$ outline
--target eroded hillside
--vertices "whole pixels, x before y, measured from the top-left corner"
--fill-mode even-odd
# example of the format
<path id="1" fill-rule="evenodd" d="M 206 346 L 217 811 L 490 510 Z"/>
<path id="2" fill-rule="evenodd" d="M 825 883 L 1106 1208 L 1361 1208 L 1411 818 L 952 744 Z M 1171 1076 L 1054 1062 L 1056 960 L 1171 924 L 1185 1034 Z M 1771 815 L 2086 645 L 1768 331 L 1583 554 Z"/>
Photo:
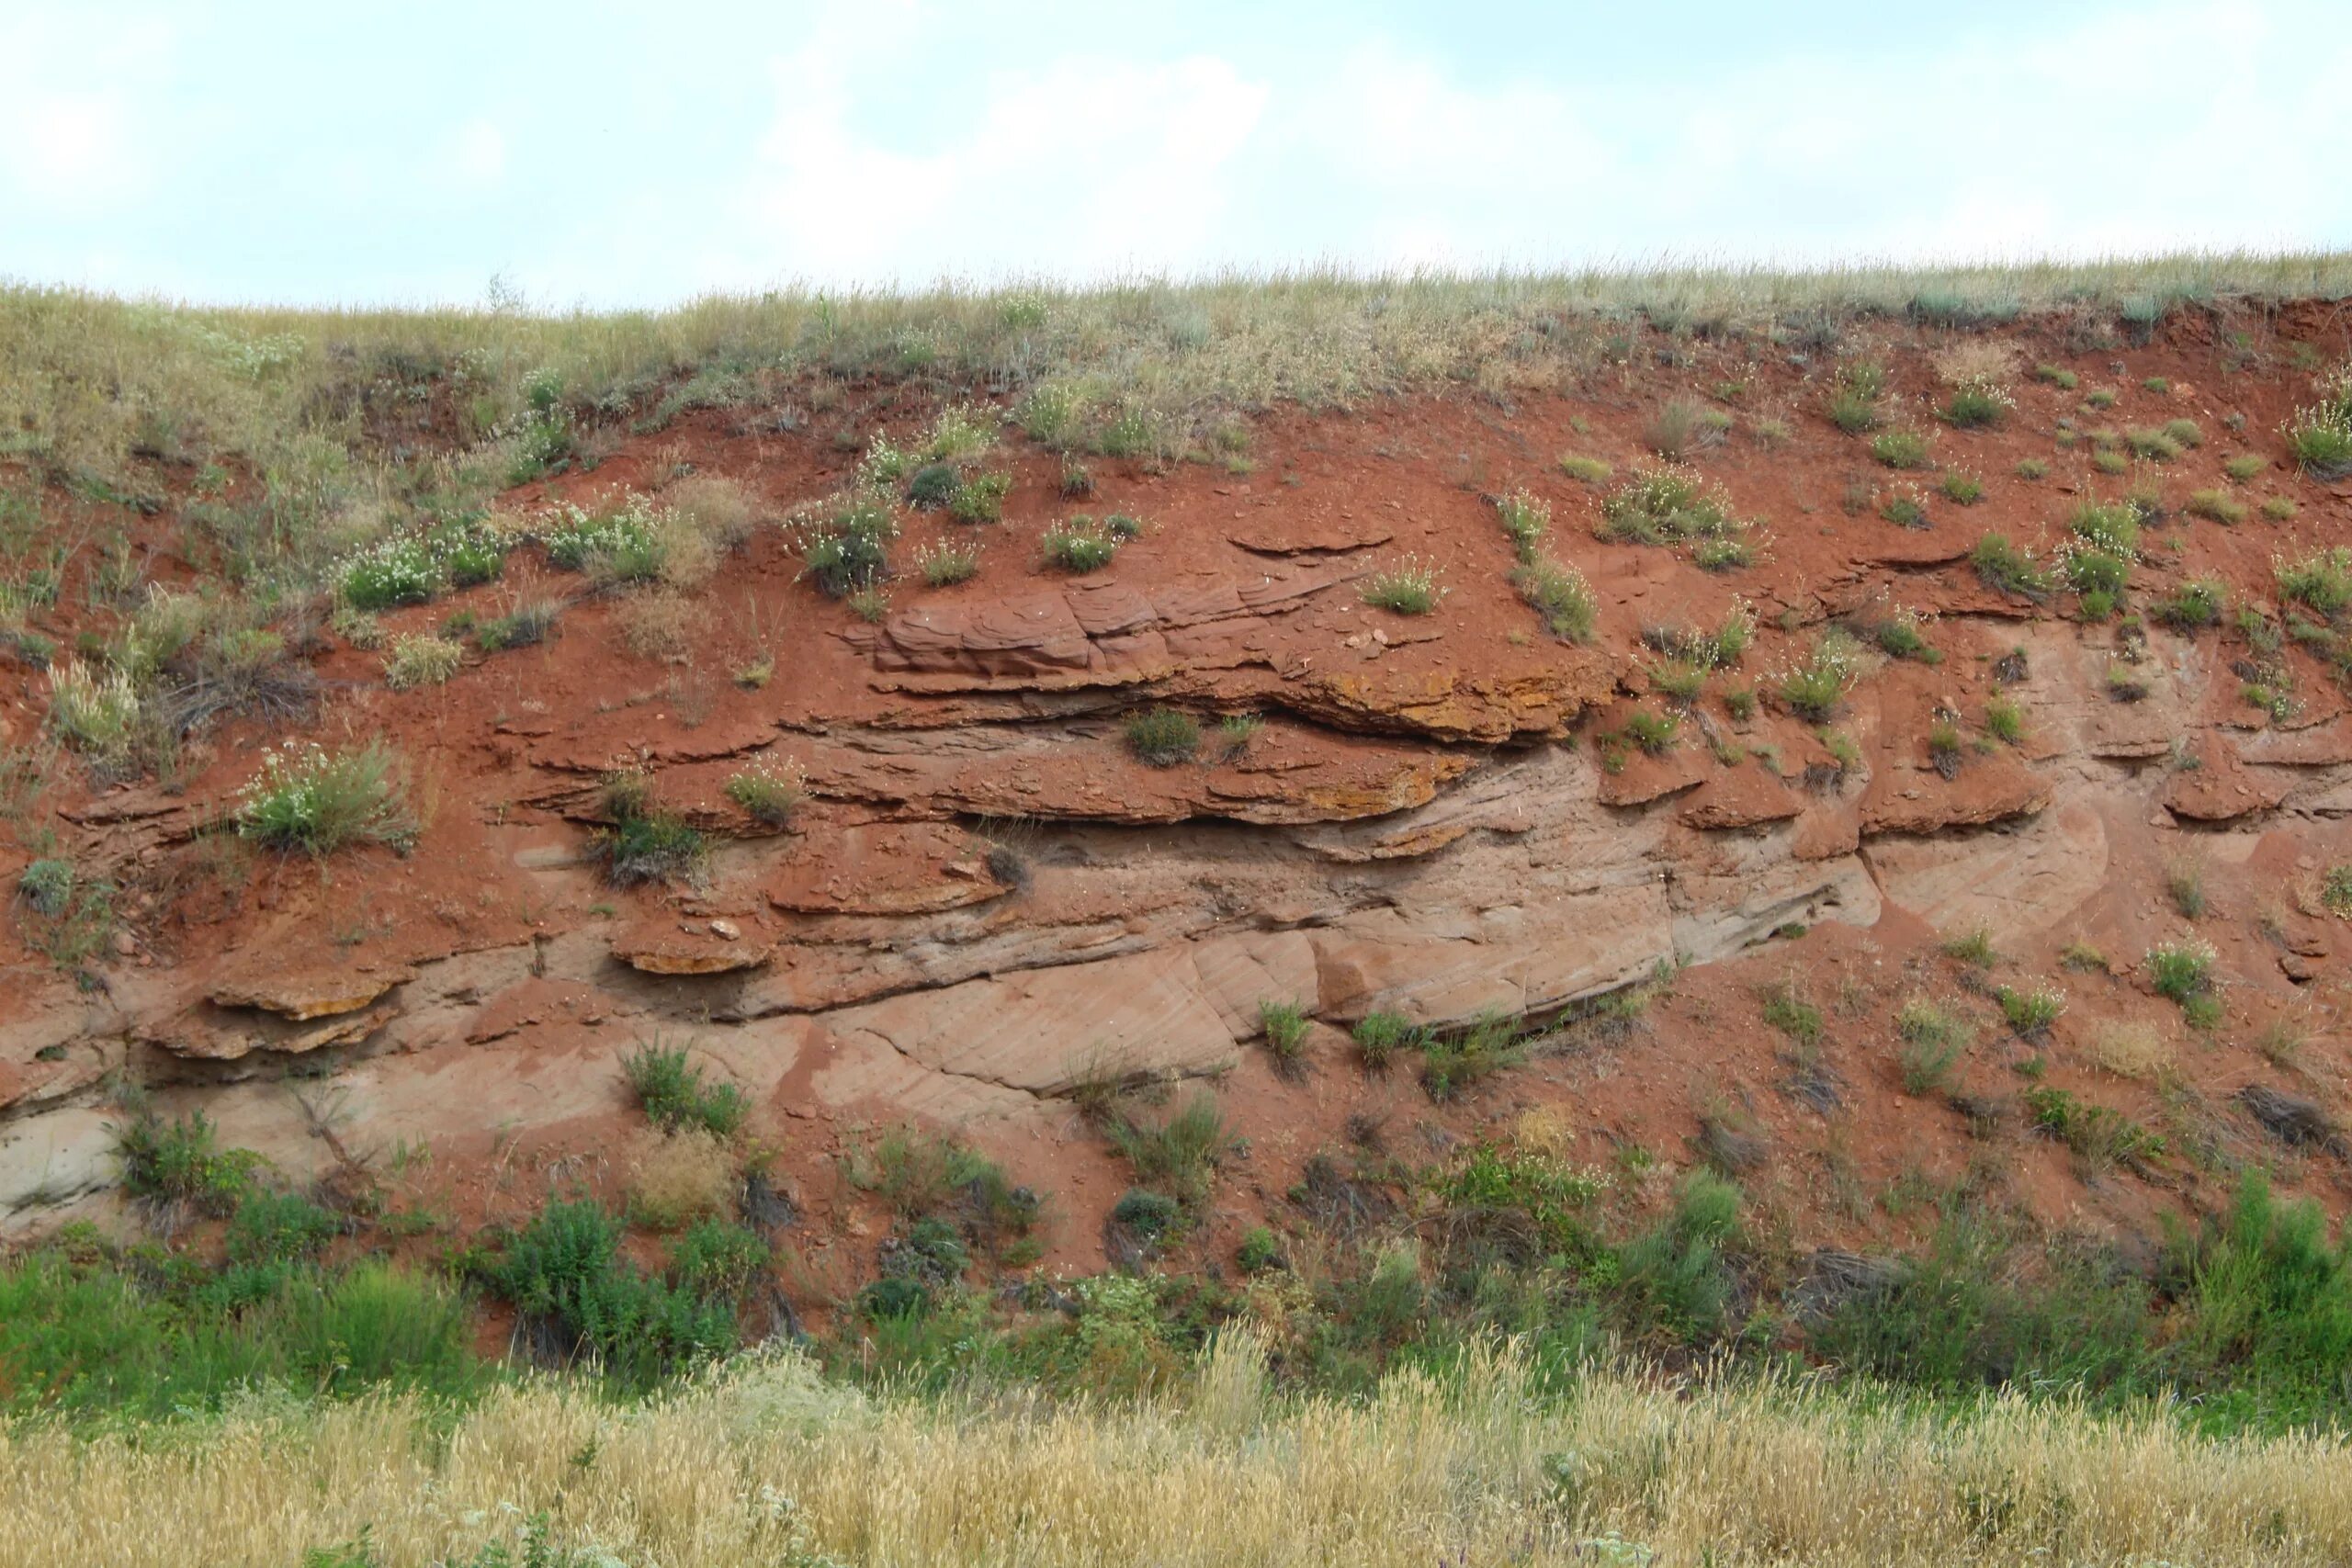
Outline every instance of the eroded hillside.
<path id="1" fill-rule="evenodd" d="M 1030 1258 L 1074 1273 L 1143 1256 L 1222 1269 L 1250 1226 L 1303 1235 L 1411 1211 L 1413 1172 L 1484 1139 L 1557 1156 L 1638 1211 L 1697 1163 L 1736 1175 L 1785 1255 L 1917 1244 L 1937 1194 L 1963 1190 L 2053 1229 L 2126 1236 L 2219 1201 L 2247 1168 L 2343 1209 L 2346 952 L 2352 952 L 2352 485 L 2300 468 L 2279 434 L 2347 347 L 2340 312 L 2316 304 L 2233 313 L 2181 307 L 2147 333 L 2072 316 L 1962 330 L 1881 319 L 1811 334 L 1615 328 L 1571 375 L 1220 415 L 1193 443 L 1066 436 L 1022 393 L 815 373 L 621 412 L 542 408 L 578 437 L 476 517 L 403 499 L 392 539 L 434 535 L 442 562 L 370 615 L 347 603 L 357 538 L 327 577 L 347 602 L 287 600 L 242 628 L 200 614 L 268 517 L 264 475 L 147 456 L 136 494 L 2 468 L 45 591 L 21 593 L 1 686 L 14 818 L 0 873 L 19 892 L 0 950 L 0 1225 L 130 1221 L 117 1187 L 126 1089 L 333 1192 L 367 1186 L 380 1235 L 430 1247 L 579 1189 L 623 1198 L 665 1158 L 623 1075 L 633 1051 L 683 1046 L 750 1102 L 741 1134 L 799 1267 L 780 1287 L 801 1314 L 844 1302 L 900 1243 L 868 1170 L 878 1133 L 910 1122 L 968 1140 L 1039 1201 Z M 338 755 L 383 745 L 415 831 L 320 856 L 257 842 L 248 793 L 267 751 L 317 744 Z M 167 755 L 61 728 L 57 691 L 184 623 L 145 701 L 175 704 Z M 1148 1124 L 1204 1086 L 1227 1124 L 1180 1225 L 1118 1203 L 1168 1187 L 1104 1130 Z M 453 443 L 445 385 L 424 378 L 401 433 Z"/>

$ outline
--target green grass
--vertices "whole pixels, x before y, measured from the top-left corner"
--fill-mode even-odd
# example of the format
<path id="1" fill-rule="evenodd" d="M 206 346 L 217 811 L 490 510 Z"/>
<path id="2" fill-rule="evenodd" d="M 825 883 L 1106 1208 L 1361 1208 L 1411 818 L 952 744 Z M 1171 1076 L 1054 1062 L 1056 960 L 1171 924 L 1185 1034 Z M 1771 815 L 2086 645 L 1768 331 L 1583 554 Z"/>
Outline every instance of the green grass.
<path id="1" fill-rule="evenodd" d="M 404 852 L 414 841 L 416 828 L 391 750 L 379 741 L 332 752 L 317 746 L 265 752 L 262 768 L 242 791 L 234 815 L 239 836 L 272 848 L 324 855 L 361 844 L 380 843 Z"/>
<path id="2" fill-rule="evenodd" d="M 1439 584 L 1437 570 L 1409 556 L 1372 574 L 1360 593 L 1364 604 L 1403 615 L 1425 615 L 1434 611 L 1446 591 Z"/>
<path id="3" fill-rule="evenodd" d="M 1075 575 L 1092 572 L 1111 564 L 1125 539 L 1091 517 L 1079 514 L 1047 527 L 1039 537 L 1043 561 L 1049 569 Z"/>
<path id="4" fill-rule="evenodd" d="M 2053 987 L 2044 987 L 2022 989 L 2003 986 L 1996 988 L 1994 998 L 2009 1027 L 2021 1038 L 2033 1039 L 2046 1031 L 2065 1010 L 2064 995 Z"/>
<path id="5" fill-rule="evenodd" d="M 2146 953 L 2145 964 L 2152 987 L 2160 995 L 2184 1007 L 2192 999 L 2211 990 L 2216 954 L 2211 945 L 2194 940 L 2156 944 Z"/>
<path id="6" fill-rule="evenodd" d="M 733 1084 L 707 1082 L 703 1066 L 690 1062 L 686 1048 L 663 1046 L 658 1041 L 645 1043 L 621 1060 L 624 1079 L 648 1118 L 667 1134 L 695 1128 L 722 1138 L 730 1137 L 741 1127 L 751 1107 L 741 1090 Z"/>
<path id="7" fill-rule="evenodd" d="M 1899 469 L 1916 469 L 1927 468 L 1930 463 L 1930 441 L 1926 434 L 1914 431 L 1898 430 L 1881 433 L 1871 443 L 1872 456 L 1884 466 Z"/>
<path id="8" fill-rule="evenodd" d="M 2187 631 L 2220 624 L 2226 605 L 2226 585 L 2217 579 L 2192 579 L 2153 605 L 2148 614 L 2159 623 Z"/>
<path id="9" fill-rule="evenodd" d="M 1464 1090 L 1493 1074 L 1525 1061 L 1526 1048 L 1519 1021 L 1506 1015 L 1492 1013 L 1482 1016 L 1462 1033 L 1446 1036 L 1430 1035 L 1422 1041 L 1423 1064 L 1422 1083 L 1430 1099 L 1442 1102 L 1456 1099 Z"/>
<path id="10" fill-rule="evenodd" d="M 1375 1072 L 1386 1069 L 1398 1051 L 1420 1048 L 1428 1032 L 1401 1014 L 1376 1010 L 1361 1020 L 1351 1032 L 1365 1068 Z"/>
<path id="11" fill-rule="evenodd" d="M 1197 719 L 1182 710 L 1159 706 L 1131 716 L 1124 722 L 1122 734 L 1128 750 L 1139 761 L 1152 767 L 1171 767 L 1193 759 L 1198 749 L 1202 736 Z"/>
<path id="12" fill-rule="evenodd" d="M 1966 1021 L 1950 1010 L 1921 997 L 1905 1001 L 1896 1017 L 1898 1070 L 1905 1092 L 1916 1097 L 1940 1092 L 1948 1083 L 1952 1071 L 1973 1035 Z"/>
<path id="13" fill-rule="evenodd" d="M 2281 597 L 2303 604 L 2331 620 L 2352 605 L 2352 547 L 2336 546 L 2291 562 L 2280 561 L 2275 565 L 2275 575 Z"/>
<path id="14" fill-rule="evenodd" d="M 1295 1074 L 1303 1066 L 1303 1052 L 1310 1022 L 1304 1010 L 1295 1001 L 1262 998 L 1258 1007 L 1259 1024 L 1271 1052 L 1283 1070 Z"/>
<path id="15" fill-rule="evenodd" d="M 2006 535 L 1997 532 L 1984 535 L 1972 549 L 1968 559 L 1981 581 L 2000 592 L 2035 602 L 2047 597 L 2052 589 L 2049 578 L 2026 550 L 2011 542 Z"/>
<path id="16" fill-rule="evenodd" d="M 1727 495 L 1716 488 L 1708 486 L 1688 468 L 1668 465 L 1638 468 L 1634 479 L 1604 499 L 1596 536 L 1605 541 L 1657 545 L 1736 542 L 1748 525 L 1732 514 Z"/>

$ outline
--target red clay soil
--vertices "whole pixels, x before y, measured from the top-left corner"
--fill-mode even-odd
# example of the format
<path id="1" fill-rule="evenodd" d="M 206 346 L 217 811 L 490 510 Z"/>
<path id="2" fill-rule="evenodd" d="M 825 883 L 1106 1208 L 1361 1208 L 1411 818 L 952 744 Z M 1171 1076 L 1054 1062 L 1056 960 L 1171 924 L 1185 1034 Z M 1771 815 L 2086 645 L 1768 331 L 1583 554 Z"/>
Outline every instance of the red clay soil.
<path id="1" fill-rule="evenodd" d="M 1647 1203 L 1675 1168 L 1731 1147 L 1767 1233 L 1795 1247 L 1916 1243 L 1930 1190 L 1964 1183 L 2057 1227 L 2116 1233 L 2216 1201 L 2249 1163 L 2343 1212 L 2342 1156 L 2281 1143 L 2233 1098 L 2259 1082 L 2345 1113 L 2347 924 L 2318 902 L 2319 877 L 2352 857 L 2352 716 L 2334 675 L 2290 642 L 2290 717 L 2246 705 L 2243 636 L 2097 625 L 1988 589 L 1964 558 L 1992 530 L 2046 558 L 2075 504 L 2125 489 L 2056 432 L 2196 420 L 2204 444 L 2147 469 L 2173 508 L 2199 489 L 2297 502 L 2291 521 L 2170 519 L 2148 532 L 2133 606 L 2201 577 L 2277 614 L 2272 562 L 2352 538 L 2352 490 L 2295 476 L 2275 434 L 2307 382 L 2188 319 L 2154 345 L 2079 353 L 2020 332 L 2014 413 L 1995 431 L 1937 424 L 1936 333 L 1886 331 L 1896 423 L 1934 432 L 1935 472 L 1894 474 L 1820 416 L 1827 366 L 1777 350 L 1654 338 L 1575 395 L 1437 394 L 1339 412 L 1265 412 L 1250 424 L 1248 464 L 1092 462 L 1094 494 L 1064 499 L 1060 458 L 1009 433 L 989 465 L 1014 477 L 1001 525 L 909 512 L 894 559 L 948 536 L 981 546 L 978 577 L 937 591 L 905 574 L 873 626 L 804 581 L 787 530 L 763 526 L 688 603 L 686 653 L 640 658 L 620 634 L 630 607 L 520 549 L 502 581 L 384 617 L 394 637 L 546 592 L 569 603 L 547 645 L 478 658 L 445 687 L 391 692 L 378 654 L 322 639 L 316 715 L 288 730 L 232 718 L 190 742 L 178 777 L 98 786 L 64 763 L 0 857 L 9 886 L 42 839 L 119 884 L 120 931 L 81 983 L 0 929 L 0 1225 L 21 1235 L 119 1211 L 104 1127 L 111 1074 L 151 1085 L 165 1111 L 203 1110 L 297 1179 L 367 1163 L 435 1235 L 525 1215 L 554 1190 L 625 1191 L 651 1143 L 617 1066 L 641 1040 L 689 1043 L 755 1097 L 752 1133 L 799 1206 L 793 1292 L 816 1307 L 870 1275 L 884 1219 L 841 1164 L 875 1129 L 907 1121 L 957 1131 L 1046 1197 L 1046 1268 L 1101 1269 L 1105 1214 L 1134 1177 L 1075 1109 L 1072 1085 L 1106 1069 L 1202 1081 L 1244 1143 L 1177 1266 L 1224 1260 L 1247 1225 L 1301 1224 L 1286 1195 L 1309 1156 L 1373 1143 L 1414 1164 L 1470 1139 L 1521 1139 L 1623 1176 L 1617 1201 Z M 659 491 L 687 472 L 740 479 L 775 518 L 844 484 L 867 435 L 913 440 L 933 410 L 906 391 L 854 388 L 823 421 L 781 434 L 754 410 L 698 412 L 500 506 Z M 216 833 L 265 745 L 385 739 L 403 756 L 424 829 L 413 852 L 280 859 Z M 1676 549 L 1597 541 L 1602 496 L 1556 466 L 1575 453 L 1631 471 L 1669 399 L 1730 412 L 1733 428 L 1690 460 L 1757 527 L 1752 566 L 1713 574 Z M 1343 1031 L 1374 1009 L 1458 1027 L 1494 1009 L 1555 1017 L 1653 972 L 1684 961 L 1637 1016 L 1577 1022 L 1449 1103 L 1432 1103 L 1408 1064 L 1363 1072 Z M 662 801 L 722 838 L 702 887 L 608 887 L 589 855 L 604 773 L 647 768 Z M 1522 486 L 1551 504 L 1550 552 L 1588 577 L 1601 605 L 1591 648 L 1555 642 L 1515 593 L 1492 496 Z M 1940 664 L 1876 659 L 1825 728 L 1771 695 L 1832 619 L 1871 624 L 1917 610 Z M 1759 633 L 1654 757 L 1617 738 L 1634 712 L 1666 713 L 1645 633 L 1719 624 L 1740 600 Z M 2103 1167 L 2030 1127 L 2021 1094 L 2060 1088 L 2163 1133 L 2161 1156 Z M 1894 1018 L 1916 996 L 1952 1008 L 1973 1032 L 1949 1085 L 1905 1092 Z M 2146 949 L 2189 933 L 2217 949 L 2223 1023 L 2197 1032 L 2146 981 Z M 153 581 L 197 579 L 176 505 L 145 519 L 58 496 L 51 515 L 129 533 Z M 1039 564 L 1040 532 L 1077 512 L 1145 520 L 1107 570 L 1070 579 Z M 729 805 L 725 781 L 762 751 L 806 768 L 810 798 L 782 832 Z M 1164 703 L 1208 721 L 1193 762 L 1148 767 L 1122 745 L 1125 716 Z M 1436 569 L 1445 597 L 1426 618 L 1364 605 L 1366 575 L 1408 554 Z M 1255 1034 L 1261 999 L 1296 999 L 1316 1019 L 1300 1076 L 1282 1075 Z M 1958 467 L 1984 480 L 1973 506 L 1928 492 L 1924 530 L 1882 521 L 1878 500 Z M 27 745 L 43 724 L 45 678 L 3 669 L 0 741 Z M 2046 1038 L 2017 1038 L 1993 994 L 2044 985 L 2066 994 Z M 2342 329 L 2317 311 L 2285 312 L 2267 342 L 2342 353 Z M 69 581 L 49 631 L 62 647 L 106 620 Z M 2023 372 L 2041 361 L 2119 392 L 2105 412 Z M 1782 988 L 1820 1013 L 1814 1040 L 1767 1024 L 1764 999 Z M 2166 875 L 2194 861 L 2208 906 L 2192 922 L 2167 900 Z M 1981 926 L 2000 955 L 1982 971 L 1940 946 Z M 1986 733 L 1996 693 L 2022 709 L 2017 744 Z M 1928 746 L 1939 719 L 1964 738 L 1950 778 Z M 1247 712 L 1264 725 L 1231 750 L 1214 721 Z M 2274 466 L 2233 486 L 2221 464 L 2245 451 Z M 2111 667 L 2146 685 L 2143 701 L 2111 700 Z M 1764 699 L 1743 719 L 1722 700 L 1736 686 Z"/>

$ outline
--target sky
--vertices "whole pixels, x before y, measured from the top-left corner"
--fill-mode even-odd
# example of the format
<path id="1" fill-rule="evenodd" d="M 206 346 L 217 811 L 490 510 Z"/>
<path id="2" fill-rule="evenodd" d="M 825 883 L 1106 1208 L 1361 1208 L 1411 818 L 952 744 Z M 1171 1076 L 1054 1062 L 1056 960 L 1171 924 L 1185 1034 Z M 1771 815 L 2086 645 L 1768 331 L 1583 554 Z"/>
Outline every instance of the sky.
<path id="1" fill-rule="evenodd" d="M 496 288 L 537 308 L 662 306 L 708 292 L 1168 276 L 1334 265 L 1363 270 L 2093 256 L 2181 248 L 2352 247 L 2352 38 L 2341 0 L 2188 0 L 2162 4 L 1984 0 L 1964 6 L 1826 3 L 1623 5 L 1191 0 L 1168 6 L 862 0 L 853 4 L 247 3 L 0 0 L 0 277 L 215 303 L 473 304 Z"/>

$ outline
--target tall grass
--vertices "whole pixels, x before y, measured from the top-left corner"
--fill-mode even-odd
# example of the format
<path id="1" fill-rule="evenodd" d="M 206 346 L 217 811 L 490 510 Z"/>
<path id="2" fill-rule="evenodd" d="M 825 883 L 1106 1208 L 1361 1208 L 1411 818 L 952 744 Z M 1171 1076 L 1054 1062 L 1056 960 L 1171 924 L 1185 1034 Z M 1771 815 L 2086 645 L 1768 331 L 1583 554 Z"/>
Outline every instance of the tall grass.
<path id="1" fill-rule="evenodd" d="M 1559 1396 L 1537 1394 L 1521 1360 L 1489 1347 L 1441 1370 L 1393 1372 L 1363 1401 L 1271 1395 L 1261 1342 L 1244 1331 L 1227 1336 L 1177 1390 L 1136 1404 L 1055 1404 L 1017 1395 L 859 1395 L 828 1385 L 790 1352 L 746 1359 L 650 1406 L 622 1410 L 563 1382 L 500 1389 L 456 1417 L 412 1396 L 321 1406 L 270 1397 L 161 1435 L 79 1437 L 37 1424 L 0 1427 L 0 1563 L 292 1564 L 306 1549 L 352 1548 L 340 1561 L 412 1568 L 520 1544 L 535 1515 L 557 1561 L 715 1568 L 751 1563 L 1202 1565 L 1570 1563 L 1925 1565 L 2018 1562 L 2326 1564 L 2352 1555 L 2352 1451 L 2335 1436 L 2199 1440 L 2158 1411 L 2104 1416 L 2003 1395 L 1959 1412 L 1909 1407 L 1787 1379 L 1741 1384 L 1595 1375 Z"/>

